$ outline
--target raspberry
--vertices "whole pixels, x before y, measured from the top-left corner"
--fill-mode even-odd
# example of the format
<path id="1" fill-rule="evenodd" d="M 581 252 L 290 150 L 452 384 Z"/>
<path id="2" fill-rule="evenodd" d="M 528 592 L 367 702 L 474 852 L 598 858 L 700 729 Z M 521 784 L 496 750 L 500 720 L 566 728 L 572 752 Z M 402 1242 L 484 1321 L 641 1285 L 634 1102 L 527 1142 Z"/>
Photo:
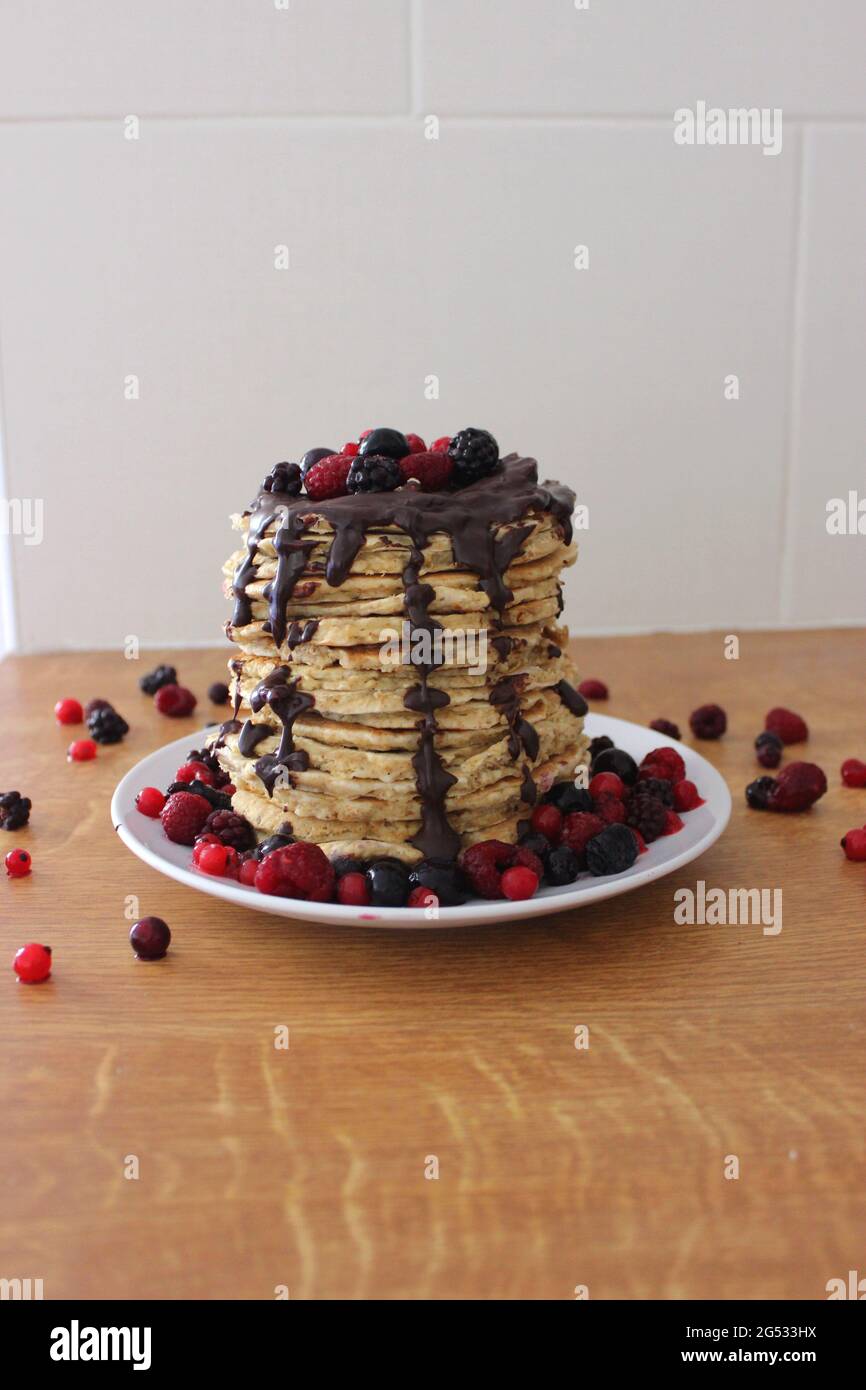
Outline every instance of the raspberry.
<path id="1" fill-rule="evenodd" d="M 151 818 L 158 818 L 165 804 L 166 799 L 164 795 L 159 789 L 152 787 L 145 787 L 136 795 L 135 804 L 139 812 Z"/>
<path id="2" fill-rule="evenodd" d="M 675 723 L 663 718 L 652 720 L 648 727 L 653 730 L 667 736 L 677 740 L 681 740 L 681 732 L 679 728 Z"/>
<path id="3" fill-rule="evenodd" d="M 304 481 L 307 494 L 315 501 L 326 500 L 347 495 L 346 481 L 353 459 L 342 455 L 332 454 L 313 465 L 306 474 Z"/>
<path id="4" fill-rule="evenodd" d="M 407 433 L 405 437 L 411 454 L 419 454 L 427 452 L 427 447 L 423 439 L 415 433 Z"/>
<path id="5" fill-rule="evenodd" d="M 814 764 L 803 762 L 794 762 L 783 768 L 776 779 L 774 787 L 769 799 L 769 809 L 784 812 L 801 812 L 812 806 L 827 791 L 827 781 L 823 770 Z"/>
<path id="6" fill-rule="evenodd" d="M 673 805 L 675 810 L 679 812 L 687 812 L 705 804 L 693 782 L 688 779 L 684 779 L 673 786 Z"/>
<path id="7" fill-rule="evenodd" d="M 164 920 L 154 916 L 149 916 L 134 923 L 129 934 L 129 941 L 137 957 L 144 960 L 155 960 L 163 958 L 167 952 L 171 937 L 171 932 Z"/>
<path id="8" fill-rule="evenodd" d="M 69 747 L 67 751 L 67 761 L 88 761 L 94 759 L 97 755 L 97 744 L 91 739 L 75 740 Z"/>
<path id="9" fill-rule="evenodd" d="M 223 682 L 213 682 L 207 691 L 208 698 L 214 705 L 221 706 L 227 704 L 229 697 L 229 687 Z"/>
<path id="10" fill-rule="evenodd" d="M 630 827 L 632 833 L 636 841 L 639 855 L 648 852 L 648 848 L 640 831 L 635 827 Z"/>
<path id="11" fill-rule="evenodd" d="M 640 831 L 645 842 L 650 843 L 664 834 L 668 810 L 660 799 L 647 792 L 637 789 L 630 798 L 625 818 L 627 825 Z"/>
<path id="12" fill-rule="evenodd" d="M 141 677 L 139 681 L 140 689 L 145 693 L 152 696 L 156 694 L 158 690 L 164 686 L 177 683 L 177 669 L 169 665 L 159 665 L 151 672 Z"/>
<path id="13" fill-rule="evenodd" d="M 439 900 L 435 893 L 429 888 L 419 885 L 411 890 L 406 906 L 413 908 L 426 908 L 432 906 L 439 907 Z"/>
<path id="14" fill-rule="evenodd" d="M 605 824 L 620 823 L 624 822 L 626 818 L 625 806 L 620 798 L 610 793 L 603 793 L 594 800 L 594 812 Z"/>
<path id="15" fill-rule="evenodd" d="M 866 787 L 866 763 L 856 758 L 851 758 L 844 761 L 841 766 L 841 775 L 842 783 L 848 787 L 859 788 Z"/>
<path id="16" fill-rule="evenodd" d="M 333 892 L 335 878 L 334 871 L 327 857 L 318 845 L 299 841 L 288 846 L 272 851 L 259 863 L 255 878 L 255 886 L 261 892 L 271 895 L 290 897 L 317 902 L 329 901 Z"/>
<path id="17" fill-rule="evenodd" d="M 577 857 L 579 862 L 585 863 L 584 855 L 587 843 L 604 829 L 606 823 L 596 814 L 584 812 L 573 812 L 565 817 L 562 833 L 562 843 L 571 850 Z"/>
<path id="18" fill-rule="evenodd" d="M 52 962 L 51 948 L 37 943 L 28 943 L 17 950 L 13 962 L 13 968 L 22 983 L 38 983 L 47 979 L 51 972 Z"/>
<path id="19" fill-rule="evenodd" d="M 129 725 L 121 715 L 112 709 L 100 708 L 93 712 L 88 719 L 88 728 L 92 737 L 96 742 L 106 745 L 114 744 L 120 742 L 129 731 Z"/>
<path id="20" fill-rule="evenodd" d="M 638 846 L 633 832 L 625 825 L 613 824 L 605 827 L 601 833 L 593 838 L 586 847 L 587 867 L 594 876 L 599 876 L 620 873 L 632 866 L 637 858 Z"/>
<path id="21" fill-rule="evenodd" d="M 543 804 L 535 807 L 531 817 L 532 829 L 552 843 L 558 844 L 561 838 L 563 818 L 562 814 L 555 805 Z"/>
<path id="22" fill-rule="evenodd" d="M 6 853 L 4 861 L 7 876 L 15 878 L 27 876 L 31 872 L 32 862 L 29 852 L 23 849 L 17 848 Z"/>
<path id="23" fill-rule="evenodd" d="M 162 686 L 156 693 L 154 703 L 159 712 L 170 717 L 184 717 L 190 715 L 196 707 L 197 701 L 195 695 L 187 688 L 171 683 Z"/>
<path id="24" fill-rule="evenodd" d="M 685 762 L 677 750 L 664 746 L 649 752 L 641 762 L 640 780 L 645 780 L 649 777 L 658 777 L 675 783 L 685 778 Z"/>
<path id="25" fill-rule="evenodd" d="M 782 743 L 787 745 L 808 740 L 808 728 L 802 717 L 791 711 L 781 707 L 775 707 L 767 713 L 765 720 L 765 730 L 777 734 Z"/>
<path id="26" fill-rule="evenodd" d="M 436 453 L 447 452 L 450 447 L 451 441 L 451 436 L 443 436 L 436 439 L 430 446 L 430 451 Z"/>
<path id="27" fill-rule="evenodd" d="M 600 680 L 592 678 L 587 678 L 579 683 L 577 690 L 584 698 L 588 699 L 605 700 L 609 698 L 609 690 L 605 683 Z"/>
<path id="28" fill-rule="evenodd" d="M 468 486 L 493 473 L 499 461 L 499 450 L 497 442 L 490 433 L 484 430 L 470 427 L 460 431 L 451 439 L 449 446 L 449 454 L 454 463 L 453 481 L 458 488 Z"/>
<path id="29" fill-rule="evenodd" d="M 176 844 L 193 845 L 197 837 L 201 832 L 211 810 L 210 804 L 204 797 L 185 791 L 173 793 L 165 803 L 160 817 L 165 835 Z"/>
<path id="30" fill-rule="evenodd" d="M 404 484 L 414 477 L 420 483 L 422 491 L 427 492 L 439 491 L 445 487 L 453 472 L 453 462 L 447 454 L 430 452 L 410 453 L 398 462 Z"/>
<path id="31" fill-rule="evenodd" d="M 782 758 L 783 743 L 779 736 L 769 730 L 758 735 L 755 740 L 755 745 L 757 760 L 764 768 L 778 768 Z"/>
<path id="32" fill-rule="evenodd" d="M 666 836 L 674 834 L 683 828 L 684 823 L 675 811 L 668 809 L 665 814 L 666 818 L 665 826 L 662 834 Z"/>
<path id="33" fill-rule="evenodd" d="M 216 836 L 222 844 L 240 851 L 252 849 L 256 842 L 255 830 L 247 819 L 234 811 L 222 810 L 215 810 L 210 813 L 204 826 L 204 833 Z"/>
<path id="34" fill-rule="evenodd" d="M 337 901 L 344 905 L 361 907 L 370 905 L 370 892 L 364 872 L 350 872 L 342 876 L 337 882 Z"/>
<path id="35" fill-rule="evenodd" d="M 615 773 L 611 771 L 600 771 L 591 780 L 588 788 L 590 795 L 594 801 L 604 794 L 610 794 L 622 800 L 625 790 L 625 786 L 621 778 Z"/>
<path id="36" fill-rule="evenodd" d="M 842 838 L 840 843 L 847 858 L 853 861 L 866 861 L 866 828 L 850 829 Z"/>
<path id="37" fill-rule="evenodd" d="M 720 706 L 713 704 L 707 704 L 695 709 L 690 716 L 689 721 L 691 729 L 695 737 L 706 740 L 716 740 L 725 733 L 727 726 L 727 717 L 724 710 Z"/>
<path id="38" fill-rule="evenodd" d="M 352 460 L 346 480 L 346 488 L 350 494 L 393 491 L 404 482 L 400 461 L 396 458 L 383 455 L 363 454 Z"/>
<path id="39" fill-rule="evenodd" d="M 190 761 L 178 768 L 175 774 L 175 782 L 191 783 L 194 779 L 213 787 L 215 780 L 213 774 L 207 765 L 199 761 Z"/>
<path id="40" fill-rule="evenodd" d="M 58 701 L 53 708 L 56 721 L 62 725 L 80 724 L 84 717 L 84 711 L 79 701 L 73 698 L 65 698 Z"/>
<path id="41" fill-rule="evenodd" d="M 0 793 L 0 825 L 4 830 L 11 831 L 21 828 L 28 823 L 32 804 L 31 799 L 23 796 L 16 790 L 5 793 Z"/>
<path id="42" fill-rule="evenodd" d="M 458 863 L 468 878 L 473 890 L 478 896 L 488 899 L 500 899 L 502 895 L 500 869 L 510 866 L 515 848 L 496 839 L 477 843 L 460 853 Z"/>
<path id="43" fill-rule="evenodd" d="M 531 898 L 538 889 L 540 879 L 531 869 L 520 866 L 515 866 L 507 869 L 502 875 L 501 884 L 502 891 L 507 899 L 514 901 L 519 901 Z"/>
<path id="44" fill-rule="evenodd" d="M 205 843 L 195 861 L 197 867 L 200 871 L 210 875 L 237 878 L 240 870 L 240 863 L 237 850 L 222 843 Z"/>

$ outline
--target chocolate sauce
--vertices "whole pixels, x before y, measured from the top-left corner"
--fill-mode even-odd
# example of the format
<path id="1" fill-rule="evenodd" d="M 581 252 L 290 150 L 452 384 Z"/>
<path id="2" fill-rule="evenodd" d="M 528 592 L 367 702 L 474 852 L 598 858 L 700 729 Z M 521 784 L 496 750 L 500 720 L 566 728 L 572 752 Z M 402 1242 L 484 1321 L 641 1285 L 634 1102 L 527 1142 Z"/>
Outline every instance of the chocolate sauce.
<path id="1" fill-rule="evenodd" d="M 299 622 L 292 622 L 287 632 L 286 643 L 290 650 L 294 650 L 297 646 L 310 642 L 318 628 L 319 624 L 319 619 L 311 619 L 304 623 L 303 628 Z"/>
<path id="2" fill-rule="evenodd" d="M 524 764 L 522 772 L 522 782 L 520 796 L 521 801 L 527 804 L 534 805 L 537 799 L 538 792 L 531 770 L 528 764 Z"/>
<path id="3" fill-rule="evenodd" d="M 283 725 L 279 747 L 275 753 L 265 755 L 255 763 L 255 770 L 272 798 L 279 776 L 308 770 L 309 758 L 305 750 L 294 750 L 293 727 L 299 715 L 312 708 L 315 702 L 313 695 L 299 689 L 297 680 L 292 679 L 290 668 L 276 666 L 253 691 L 250 697 L 250 707 L 255 715 L 268 704 Z"/>
<path id="4" fill-rule="evenodd" d="M 489 702 L 503 714 L 509 726 L 508 749 L 512 761 L 516 761 L 520 754 L 522 748 L 532 763 L 536 761 L 540 745 L 539 735 L 532 725 L 522 716 L 520 709 L 520 693 L 514 681 L 522 679 L 509 677 L 501 680 L 494 686 L 489 696 Z"/>
<path id="5" fill-rule="evenodd" d="M 557 682 L 554 687 L 562 702 L 572 715 L 576 717 L 583 717 L 588 711 L 588 706 L 586 700 L 564 679 Z"/>
<path id="6" fill-rule="evenodd" d="M 499 635 L 491 639 L 491 644 L 503 663 L 509 657 L 514 645 L 513 640 L 509 637 L 504 635 Z"/>
<path id="7" fill-rule="evenodd" d="M 268 724 L 257 724 L 248 719 L 241 728 L 238 740 L 238 751 L 245 757 L 250 758 L 258 744 L 271 735 L 272 729 Z"/>

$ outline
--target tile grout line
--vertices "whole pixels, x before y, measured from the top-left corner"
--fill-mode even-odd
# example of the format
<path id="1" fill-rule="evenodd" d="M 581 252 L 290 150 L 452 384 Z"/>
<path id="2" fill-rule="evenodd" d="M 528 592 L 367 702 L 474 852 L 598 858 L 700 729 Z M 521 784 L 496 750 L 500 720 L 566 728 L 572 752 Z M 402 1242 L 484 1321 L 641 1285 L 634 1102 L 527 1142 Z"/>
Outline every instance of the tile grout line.
<path id="1" fill-rule="evenodd" d="M 790 354 L 787 389 L 786 425 L 782 460 L 783 466 L 780 506 L 779 619 L 783 625 L 789 622 L 793 567 L 795 469 L 795 453 L 800 435 L 800 408 L 803 368 L 803 349 L 807 215 L 807 154 L 810 132 L 807 124 L 801 134 L 795 193 L 795 231 L 793 249 L 790 296 Z"/>

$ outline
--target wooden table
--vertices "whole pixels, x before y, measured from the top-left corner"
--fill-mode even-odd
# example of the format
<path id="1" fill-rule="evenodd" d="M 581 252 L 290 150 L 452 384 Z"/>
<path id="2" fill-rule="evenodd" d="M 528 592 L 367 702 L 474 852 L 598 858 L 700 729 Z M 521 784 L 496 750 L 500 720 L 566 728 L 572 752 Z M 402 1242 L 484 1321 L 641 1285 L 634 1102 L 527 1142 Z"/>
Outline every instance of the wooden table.
<path id="1" fill-rule="evenodd" d="M 712 700 L 727 707 L 731 732 L 701 749 L 730 780 L 736 810 L 723 840 L 682 873 L 593 908 L 519 925 L 418 934 L 320 928 L 233 909 L 163 878 L 134 858 L 112 832 L 107 805 L 116 780 L 145 753 L 212 717 L 203 691 L 223 673 L 224 652 L 170 655 L 199 696 L 201 720 L 166 720 L 138 690 L 137 676 L 167 653 L 130 663 L 120 653 L 8 659 L 0 668 L 3 785 L 33 797 L 32 826 L 2 839 L 31 848 L 35 869 L 29 880 L 1 882 L 3 1059 L 0 1134 L 0 1277 L 43 1278 L 45 1298 L 271 1298 L 282 1284 L 293 1298 L 573 1298 L 579 1284 L 594 1298 L 824 1298 L 826 1280 L 864 1267 L 864 933 L 866 866 L 845 862 L 837 841 L 847 828 L 866 822 L 866 793 L 840 787 L 842 757 L 866 754 L 862 633 L 742 634 L 739 660 L 725 660 L 721 634 L 581 641 L 580 669 L 610 682 L 609 713 L 643 722 L 664 715 L 686 726 L 691 707 Z M 826 768 L 831 791 L 809 815 L 786 818 L 747 811 L 742 788 L 757 772 L 751 743 L 773 703 L 801 710 L 812 728 L 805 754 Z M 710 886 L 783 888 L 784 930 L 773 937 L 757 926 L 677 926 L 673 891 L 702 879 Z M 106 696 L 132 723 L 131 735 L 89 765 L 67 765 L 69 733 L 52 722 L 56 698 Z M 173 947 L 163 963 L 136 962 L 127 942 L 129 900 L 172 925 Z M 54 947 L 55 974 L 44 986 L 19 986 L 8 967 L 16 946 L 34 938 Z M 575 1050 L 575 1026 L 589 1027 L 589 1050 Z M 278 1025 L 291 1030 L 288 1051 L 273 1046 Z M 724 1177 L 728 1155 L 739 1158 L 739 1179 Z M 139 1179 L 124 1177 L 128 1155 L 139 1159 Z M 439 1180 L 424 1178 L 430 1155 L 438 1157 Z"/>

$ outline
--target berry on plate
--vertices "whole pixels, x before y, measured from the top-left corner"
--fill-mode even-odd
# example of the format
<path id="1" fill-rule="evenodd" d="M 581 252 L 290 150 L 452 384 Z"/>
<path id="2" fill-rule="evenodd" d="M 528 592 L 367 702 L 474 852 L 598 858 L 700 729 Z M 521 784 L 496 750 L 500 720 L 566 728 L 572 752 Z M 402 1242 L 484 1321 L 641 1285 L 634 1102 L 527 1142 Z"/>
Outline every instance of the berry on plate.
<path id="1" fill-rule="evenodd" d="M 204 797 L 191 792 L 181 791 L 169 796 L 161 812 L 161 822 L 166 836 L 175 843 L 193 846 L 211 812 L 210 802 Z"/>
<path id="2" fill-rule="evenodd" d="M 320 846 L 299 841 L 272 851 L 259 862 L 255 878 L 255 886 L 261 892 L 272 895 L 297 898 L 317 902 L 328 902 L 332 897 L 335 876 L 333 868 Z"/>
<path id="3" fill-rule="evenodd" d="M 340 904 L 357 907 L 365 907 L 370 905 L 370 891 L 365 874 L 361 872 L 350 872 L 341 876 L 337 882 L 337 900 Z"/>

